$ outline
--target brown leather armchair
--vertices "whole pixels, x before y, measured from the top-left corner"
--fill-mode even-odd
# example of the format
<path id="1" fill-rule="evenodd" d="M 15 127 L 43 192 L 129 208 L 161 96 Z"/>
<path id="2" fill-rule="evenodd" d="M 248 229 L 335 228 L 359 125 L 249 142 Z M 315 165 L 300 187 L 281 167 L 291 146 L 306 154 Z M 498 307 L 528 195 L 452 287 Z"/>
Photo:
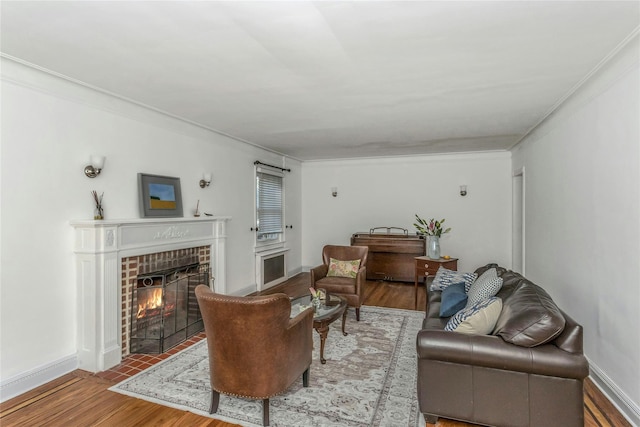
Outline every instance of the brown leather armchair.
<path id="1" fill-rule="evenodd" d="M 195 291 L 204 322 L 209 354 L 210 380 L 212 395 L 210 413 L 215 413 L 218 408 L 220 393 L 240 397 L 263 400 L 263 425 L 269 425 L 269 398 L 286 390 L 302 374 L 304 387 L 308 387 L 309 371 L 312 360 L 312 339 L 313 309 L 309 308 L 290 320 L 291 304 L 287 295 L 281 293 L 263 296 L 243 297 L 230 296 L 214 293 L 206 285 L 198 285 Z"/>
<path id="2" fill-rule="evenodd" d="M 366 279 L 366 266 L 368 255 L 368 247 L 358 246 L 347 246 L 325 245 L 322 254 L 323 260 L 323 264 L 311 269 L 311 283 L 314 288 L 322 288 L 331 294 L 339 295 L 345 298 L 349 306 L 355 307 L 356 315 L 356 320 L 360 321 L 360 308 L 364 299 L 364 283 Z M 328 269 L 330 258 L 344 261 L 360 259 L 360 267 L 355 279 L 343 277 L 327 277 Z"/>

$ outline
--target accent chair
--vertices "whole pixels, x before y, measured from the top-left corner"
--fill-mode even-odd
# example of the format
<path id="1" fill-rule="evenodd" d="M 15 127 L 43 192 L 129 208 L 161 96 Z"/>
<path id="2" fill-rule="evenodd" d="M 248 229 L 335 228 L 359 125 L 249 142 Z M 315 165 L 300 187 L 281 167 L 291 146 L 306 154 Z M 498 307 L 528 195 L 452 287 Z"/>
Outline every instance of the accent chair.
<path id="1" fill-rule="evenodd" d="M 325 245 L 322 252 L 323 264 L 311 269 L 311 283 L 314 288 L 322 288 L 331 294 L 339 295 L 346 298 L 348 305 L 355 308 L 356 314 L 356 320 L 360 321 L 360 308 L 364 300 L 364 283 L 366 280 L 366 266 L 368 255 L 368 247 L 360 246 L 349 246 Z M 331 274 L 330 269 L 331 259 L 342 261 L 353 261 L 360 260 L 358 270 L 353 272 L 352 277 L 335 276 Z"/>
<path id="2" fill-rule="evenodd" d="M 197 285 L 195 292 L 204 322 L 209 354 L 210 380 L 212 392 L 210 413 L 215 413 L 218 409 L 220 393 L 244 398 L 263 399 L 263 425 L 269 426 L 269 398 L 283 392 L 302 375 L 304 388 L 308 386 L 313 344 L 312 339 L 313 309 L 309 308 L 290 319 L 291 305 L 289 297 L 283 293 L 261 296 L 238 297 L 214 293 L 207 285 Z"/>

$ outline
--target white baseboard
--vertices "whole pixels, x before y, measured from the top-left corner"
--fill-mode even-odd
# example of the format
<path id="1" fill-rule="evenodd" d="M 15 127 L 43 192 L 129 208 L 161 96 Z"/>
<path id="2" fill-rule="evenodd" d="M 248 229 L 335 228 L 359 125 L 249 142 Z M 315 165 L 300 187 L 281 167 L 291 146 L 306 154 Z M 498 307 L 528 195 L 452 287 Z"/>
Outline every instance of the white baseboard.
<path id="1" fill-rule="evenodd" d="M 302 268 L 303 267 L 298 267 L 298 268 L 288 271 L 288 278 L 291 278 L 300 273 L 303 271 Z"/>
<path id="2" fill-rule="evenodd" d="M 257 285 L 253 284 L 230 293 L 227 295 L 236 296 L 245 296 L 253 293 L 257 291 Z"/>
<path id="3" fill-rule="evenodd" d="M 53 380 L 78 368 L 78 359 L 76 354 L 74 354 L 31 370 L 0 382 L 0 402 L 3 402 L 26 392 Z"/>
<path id="4" fill-rule="evenodd" d="M 632 425 L 636 427 L 640 426 L 640 407 L 634 402 L 599 368 L 589 360 L 590 376 L 594 383 L 620 412 Z"/>
<path id="5" fill-rule="evenodd" d="M 253 284 L 246 287 L 240 289 L 229 294 L 235 296 L 245 296 L 257 292 L 257 284 Z M 293 270 L 287 272 L 287 280 L 296 275 L 302 272 L 302 266 Z M 273 287 L 281 282 L 275 283 L 274 281 Z M 268 288 L 262 289 L 264 290 Z"/>

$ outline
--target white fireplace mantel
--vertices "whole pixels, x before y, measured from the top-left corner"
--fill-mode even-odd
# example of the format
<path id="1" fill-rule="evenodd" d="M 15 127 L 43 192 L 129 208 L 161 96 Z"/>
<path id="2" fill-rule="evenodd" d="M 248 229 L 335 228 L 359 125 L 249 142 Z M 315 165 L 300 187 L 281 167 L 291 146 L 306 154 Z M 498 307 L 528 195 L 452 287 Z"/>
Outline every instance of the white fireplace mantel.
<path id="1" fill-rule="evenodd" d="M 115 220 L 88 220 L 70 221 L 75 230 L 74 249 L 76 264 L 76 279 L 78 290 L 78 359 L 80 368 L 92 372 L 103 371 L 121 363 L 122 357 L 121 329 L 122 325 L 121 312 L 122 299 L 121 282 L 122 273 L 121 266 L 123 258 L 145 254 L 204 246 L 209 246 L 211 255 L 210 268 L 215 281 L 216 292 L 226 293 L 226 223 L 231 217 L 213 216 L 212 217 Z"/>

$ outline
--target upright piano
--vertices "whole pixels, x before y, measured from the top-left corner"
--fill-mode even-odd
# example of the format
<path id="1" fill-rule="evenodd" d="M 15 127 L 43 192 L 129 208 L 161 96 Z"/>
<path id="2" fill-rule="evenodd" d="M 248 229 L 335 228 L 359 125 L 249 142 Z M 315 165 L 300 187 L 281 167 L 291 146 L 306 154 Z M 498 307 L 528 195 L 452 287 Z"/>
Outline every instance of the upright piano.
<path id="1" fill-rule="evenodd" d="M 414 282 L 415 274 L 415 257 L 425 255 L 426 246 L 424 235 L 409 235 L 406 229 L 395 227 L 376 227 L 367 232 L 354 233 L 351 237 L 351 246 L 367 246 L 369 250 L 366 272 L 366 280 L 386 280 L 391 281 Z"/>

